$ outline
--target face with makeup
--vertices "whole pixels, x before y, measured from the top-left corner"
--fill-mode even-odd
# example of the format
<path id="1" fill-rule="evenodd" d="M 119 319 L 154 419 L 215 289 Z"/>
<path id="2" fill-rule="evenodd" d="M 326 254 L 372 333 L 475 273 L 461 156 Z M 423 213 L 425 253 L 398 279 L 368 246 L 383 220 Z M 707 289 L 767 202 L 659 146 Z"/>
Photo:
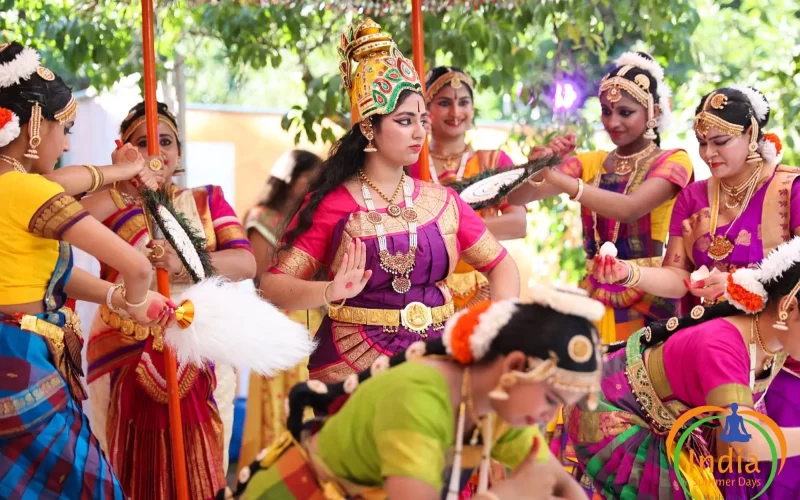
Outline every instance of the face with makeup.
<path id="1" fill-rule="evenodd" d="M 503 401 L 491 400 L 491 406 L 501 419 L 513 427 L 525 427 L 549 422 L 556 416 L 560 407 L 576 404 L 586 395 L 575 391 L 567 391 L 557 388 L 546 382 L 520 381 L 507 390 L 509 398 Z M 523 371 L 527 370 L 526 356 L 520 351 L 514 351 L 505 356 L 502 362 L 504 366 L 504 371 Z"/>
<path id="2" fill-rule="evenodd" d="M 164 164 L 161 170 L 156 172 L 157 177 L 160 177 L 159 182 L 161 183 L 171 179 L 180 163 L 181 155 L 181 151 L 177 137 L 174 131 L 170 126 L 160 119 L 158 128 L 159 134 L 159 149 Z M 146 123 L 142 123 L 133 132 L 130 137 L 129 142 L 134 145 L 145 158 L 149 157 L 147 149 L 148 144 Z"/>
<path id="3" fill-rule="evenodd" d="M 430 114 L 432 133 L 433 137 L 456 138 L 464 136 L 472 123 L 474 116 L 474 105 L 472 95 L 467 85 L 462 83 L 457 89 L 447 84 L 435 95 L 428 106 Z"/>
<path id="4" fill-rule="evenodd" d="M 377 150 L 373 155 L 379 155 L 385 164 L 392 165 L 409 165 L 417 162 L 425 137 L 425 123 L 428 119 L 428 113 L 425 107 L 423 97 L 418 93 L 409 93 L 395 109 L 392 113 L 381 117 L 374 121 L 374 144 Z"/>
<path id="5" fill-rule="evenodd" d="M 710 168 L 712 176 L 717 179 L 736 178 L 751 167 L 746 161 L 749 151 L 748 147 L 750 134 L 749 127 L 741 136 L 734 136 L 726 134 L 712 127 L 704 136 L 697 134 L 700 155 L 702 159 Z"/>
<path id="6" fill-rule="evenodd" d="M 600 96 L 600 100 L 602 116 L 601 118 L 603 126 L 614 144 L 618 148 L 626 146 L 637 140 L 646 132 L 647 116 L 647 109 L 626 92 L 622 91 L 621 98 L 615 102 L 609 101 L 607 91 Z"/>
<path id="7" fill-rule="evenodd" d="M 36 149 L 40 159 L 34 161 L 31 169 L 33 173 L 44 174 L 52 173 L 59 159 L 63 153 L 70 150 L 70 141 L 69 136 L 75 120 L 62 124 L 57 121 L 43 119 L 40 125 L 40 131 L 41 143 Z"/>

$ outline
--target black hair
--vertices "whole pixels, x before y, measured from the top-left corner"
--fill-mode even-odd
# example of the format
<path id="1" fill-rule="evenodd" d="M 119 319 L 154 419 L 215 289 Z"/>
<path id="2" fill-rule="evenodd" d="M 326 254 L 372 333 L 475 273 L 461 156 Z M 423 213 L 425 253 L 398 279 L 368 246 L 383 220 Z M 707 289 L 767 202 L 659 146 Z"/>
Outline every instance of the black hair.
<path id="1" fill-rule="evenodd" d="M 120 126 L 120 135 L 121 137 L 135 121 L 145 116 L 145 101 L 140 102 L 130 109 L 128 114 L 122 122 Z M 160 116 L 163 117 L 169 121 L 176 131 L 178 130 L 178 125 L 176 117 L 171 112 L 166 104 L 161 102 L 157 102 L 157 111 Z M 178 147 L 179 153 L 182 151 L 182 146 L 179 138 L 176 133 L 176 142 Z M 126 142 L 130 139 L 129 137 Z"/>
<path id="2" fill-rule="evenodd" d="M 694 319 L 691 315 L 678 318 L 678 326 L 669 330 L 664 322 L 655 323 L 650 326 L 650 341 L 643 337 L 640 345 L 647 347 L 656 345 L 667 340 L 673 334 L 685 328 L 693 327 L 710 320 L 740 315 L 744 313 L 733 305 L 726 301 L 704 309 L 702 316 Z M 800 280 L 800 262 L 797 262 L 779 277 L 764 286 L 768 294 L 768 301 L 777 304 L 785 296 L 790 294 L 795 286 Z M 619 342 L 609 346 L 608 352 L 612 352 L 625 347 L 625 342 Z"/>
<path id="3" fill-rule="evenodd" d="M 426 89 L 428 89 L 440 78 L 450 72 L 456 72 L 468 76 L 463 70 L 457 67 L 449 66 L 439 66 L 430 70 L 426 77 Z M 473 90 L 471 86 L 464 84 L 464 85 L 468 90 L 470 98 L 474 100 Z M 446 86 L 450 86 L 449 82 Z"/>
<path id="4" fill-rule="evenodd" d="M 358 122 L 331 147 L 328 158 L 322 163 L 320 175 L 315 179 L 310 188 L 311 195 L 307 203 L 299 212 L 297 225 L 285 234 L 285 242 L 278 252 L 289 249 L 297 239 L 311 227 L 314 214 L 322 201 L 329 193 L 349 179 L 357 174 L 358 170 L 365 164 L 366 156 L 364 149 L 367 145 L 368 141 L 361 131 Z M 419 92 L 406 89 L 401 92 L 398 98 L 396 106 L 400 106 L 409 96 Z M 387 116 L 378 114 L 370 117 L 373 128 L 379 131 L 382 120 Z"/>
<path id="5" fill-rule="evenodd" d="M 746 131 L 751 125 L 751 118 L 755 118 L 759 128 L 758 140 L 762 139 L 765 128 L 769 122 L 771 112 L 769 108 L 764 119 L 759 119 L 747 95 L 739 90 L 732 88 L 720 88 L 704 96 L 695 111 L 695 116 L 699 115 L 703 110 L 706 102 L 712 94 L 721 94 L 727 97 L 727 102 L 722 109 L 716 109 L 710 106 L 706 111 L 720 118 L 729 123 L 742 126 Z M 763 97 L 761 92 L 751 87 L 751 89 Z"/>
<path id="6" fill-rule="evenodd" d="M 474 364 L 489 363 L 499 357 L 518 350 L 528 356 L 548 360 L 553 354 L 557 359 L 558 368 L 588 374 L 599 370 L 598 357 L 594 355 L 584 362 L 577 362 L 570 357 L 568 350 L 569 341 L 574 337 L 581 336 L 587 338 L 598 350 L 597 331 L 593 323 L 582 317 L 564 314 L 542 305 L 521 303 L 507 324 L 502 327 L 492 342 L 488 353 Z M 346 400 L 349 395 L 345 393 L 344 382 L 328 384 L 324 393 L 315 392 L 307 383 L 298 384 L 290 391 L 287 429 L 298 439 L 304 428 L 303 415 L 306 408 L 311 407 L 317 417 L 333 414 Z M 440 337 L 426 342 L 425 355 L 436 356 L 448 355 Z M 389 367 L 400 365 L 408 359 L 405 351 L 390 358 Z M 359 385 L 371 377 L 371 370 L 366 370 L 358 375 Z"/>
<path id="7" fill-rule="evenodd" d="M 42 117 L 51 121 L 56 121 L 55 114 L 63 110 L 73 97 L 71 90 L 59 76 L 55 75 L 51 82 L 39 76 L 38 72 L 34 72 L 30 77 L 21 79 L 16 83 L 0 89 L 0 108 L 8 109 L 18 116 L 20 127 L 30 121 L 34 102 L 41 106 Z M 24 51 L 25 47 L 17 42 L 11 42 L 6 48 L 0 51 L 0 65 L 8 64 Z"/>
<path id="8" fill-rule="evenodd" d="M 259 206 L 277 211 L 286 211 L 292 188 L 301 176 L 308 172 L 312 172 L 322 164 L 322 160 L 314 153 L 304 150 L 297 149 L 290 153 L 293 159 L 293 167 L 290 182 L 286 182 L 275 177 L 270 177 L 266 184 L 266 188 L 262 197 L 257 206 Z"/>
<path id="9" fill-rule="evenodd" d="M 652 97 L 654 105 L 658 105 L 660 98 L 660 92 L 663 90 L 658 88 L 658 82 L 654 75 L 653 75 L 648 71 L 639 67 L 633 66 L 623 75 L 620 77 L 635 83 L 635 78 L 639 75 L 645 76 L 649 82 L 649 92 Z M 624 64 L 614 68 L 608 75 L 609 78 L 618 76 L 623 67 L 629 66 Z M 640 51 L 634 52 L 647 60 L 655 62 L 655 59 L 648 53 Z M 655 144 L 660 147 L 660 134 L 657 129 L 654 131 L 656 135 Z"/>

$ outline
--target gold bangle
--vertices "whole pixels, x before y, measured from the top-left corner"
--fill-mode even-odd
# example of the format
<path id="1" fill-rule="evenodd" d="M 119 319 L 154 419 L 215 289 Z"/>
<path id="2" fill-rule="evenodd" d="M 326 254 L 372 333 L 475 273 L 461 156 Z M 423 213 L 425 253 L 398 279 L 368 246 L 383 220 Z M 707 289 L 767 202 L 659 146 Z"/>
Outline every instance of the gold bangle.
<path id="1" fill-rule="evenodd" d="M 190 275 L 185 267 L 182 267 L 179 273 L 175 274 L 172 276 L 173 280 L 178 281 L 186 279 Z"/>
<path id="2" fill-rule="evenodd" d="M 541 180 L 537 181 L 532 178 L 528 180 L 528 183 L 534 187 L 537 188 L 546 182 L 544 178 Z"/>
<path id="3" fill-rule="evenodd" d="M 85 164 L 84 166 L 89 172 L 92 179 L 91 185 L 87 191 L 88 193 L 94 192 L 102 186 L 103 180 L 102 175 L 97 168 L 91 165 Z"/>
<path id="4" fill-rule="evenodd" d="M 628 261 L 624 261 L 629 268 L 629 273 L 627 278 L 620 284 L 628 288 L 635 288 L 640 282 L 642 277 L 641 273 L 641 269 L 639 265 L 635 263 Z"/>
<path id="5" fill-rule="evenodd" d="M 496 494 L 491 492 L 492 491 L 487 491 L 476 494 L 473 498 L 475 500 L 500 500 L 500 499 Z"/>
<path id="6" fill-rule="evenodd" d="M 346 303 L 346 299 L 343 299 L 340 304 L 334 304 L 328 301 L 327 292 L 330 287 L 333 283 L 333 281 L 329 281 L 325 286 L 323 292 L 323 299 L 325 304 L 329 309 L 333 310 L 337 310 L 343 307 Z"/>
<path id="7" fill-rule="evenodd" d="M 584 184 L 583 179 L 580 178 L 576 179 L 578 183 L 578 188 L 577 192 L 575 196 L 568 198 L 572 201 L 574 201 L 579 202 L 583 194 L 584 190 Z"/>

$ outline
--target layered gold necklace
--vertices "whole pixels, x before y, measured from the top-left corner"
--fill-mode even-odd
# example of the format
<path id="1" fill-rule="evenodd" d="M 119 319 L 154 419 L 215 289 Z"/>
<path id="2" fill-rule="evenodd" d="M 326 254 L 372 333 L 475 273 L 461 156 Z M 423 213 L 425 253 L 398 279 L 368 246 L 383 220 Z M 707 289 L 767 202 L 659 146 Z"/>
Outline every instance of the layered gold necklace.
<path id="1" fill-rule="evenodd" d="M 761 167 L 757 166 L 753 171 L 749 177 L 742 183 L 736 186 L 729 186 L 724 182 L 720 181 L 720 187 L 722 191 L 728 199 L 724 204 L 727 209 L 734 209 L 739 208 L 745 198 L 746 194 L 752 183 L 756 183 L 760 177 Z"/>
<path id="2" fill-rule="evenodd" d="M 626 175 L 634 171 L 635 167 L 639 160 L 646 157 L 652 153 L 657 147 L 655 143 L 651 142 L 645 149 L 631 155 L 623 156 L 618 153 L 616 149 L 614 152 L 614 172 L 618 175 Z"/>
<path id="3" fill-rule="evenodd" d="M 21 173 L 26 174 L 28 173 L 24 167 L 21 162 L 16 159 L 6 155 L 0 155 L 0 160 L 12 166 L 15 171 Z"/>
<path id="4" fill-rule="evenodd" d="M 393 204 L 394 197 L 390 200 L 377 189 L 361 169 L 358 176 L 362 181 L 361 189 L 363 198 L 368 210 L 367 218 L 375 227 L 379 248 L 380 265 L 382 269 L 393 276 L 392 287 L 395 292 L 403 294 L 411 289 L 410 274 L 414 268 L 418 242 L 417 235 L 417 214 L 413 205 L 413 183 L 408 181 L 403 173 L 398 189 L 402 189 L 404 195 L 405 207 L 401 210 L 398 206 Z M 390 253 L 387 244 L 387 237 L 382 215 L 378 213 L 371 195 L 370 188 L 374 190 L 386 201 L 390 204 L 387 213 L 394 218 L 402 215 L 408 225 L 409 243 L 409 248 L 407 252 Z M 390 209 L 394 206 L 398 215 L 393 215 Z"/>
<path id="5" fill-rule="evenodd" d="M 716 184 L 714 188 L 714 196 L 711 209 L 710 234 L 712 240 L 707 252 L 707 255 L 715 261 L 721 261 L 728 257 L 734 250 L 735 244 L 727 237 L 735 223 L 743 213 L 755 193 L 762 170 L 763 163 L 760 163 L 746 182 L 746 190 L 742 199 L 737 205 L 738 211 L 733 220 L 729 223 L 728 228 L 723 235 L 717 235 L 716 233 L 719 215 L 721 210 L 720 206 L 720 202 L 722 187 L 722 182 L 717 180 L 713 180 Z"/>

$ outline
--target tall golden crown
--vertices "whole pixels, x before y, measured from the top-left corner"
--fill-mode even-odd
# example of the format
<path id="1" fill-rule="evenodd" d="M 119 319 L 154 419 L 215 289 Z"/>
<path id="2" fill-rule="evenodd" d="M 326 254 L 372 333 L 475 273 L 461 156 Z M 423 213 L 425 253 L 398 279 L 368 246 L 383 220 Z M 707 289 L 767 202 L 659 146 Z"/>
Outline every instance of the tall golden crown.
<path id="1" fill-rule="evenodd" d="M 355 123 L 376 114 L 389 114 L 395 109 L 399 95 L 405 90 L 422 91 L 420 80 L 411 60 L 404 57 L 388 34 L 382 32 L 380 26 L 371 19 L 367 19 L 357 26 L 349 25 L 342 34 L 338 51 L 340 58 L 340 70 L 343 83 L 349 94 L 351 102 L 352 122 Z M 353 74 L 352 70 L 353 63 L 359 64 Z"/>

